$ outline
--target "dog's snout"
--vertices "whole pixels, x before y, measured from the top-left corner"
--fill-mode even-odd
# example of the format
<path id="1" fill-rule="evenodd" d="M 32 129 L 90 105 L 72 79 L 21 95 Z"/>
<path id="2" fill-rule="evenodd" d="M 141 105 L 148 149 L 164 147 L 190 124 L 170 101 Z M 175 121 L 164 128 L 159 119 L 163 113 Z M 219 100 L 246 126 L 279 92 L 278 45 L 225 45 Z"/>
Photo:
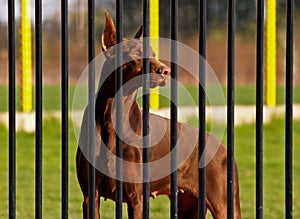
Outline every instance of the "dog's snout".
<path id="1" fill-rule="evenodd" d="M 164 66 L 160 68 L 159 73 L 165 75 L 165 76 L 169 76 L 171 73 L 169 68 L 165 66 Z"/>
<path id="2" fill-rule="evenodd" d="M 161 74 L 166 76 L 170 76 L 171 73 L 169 68 L 166 66 L 162 66 L 158 68 L 157 68 L 156 72 L 157 74 Z"/>

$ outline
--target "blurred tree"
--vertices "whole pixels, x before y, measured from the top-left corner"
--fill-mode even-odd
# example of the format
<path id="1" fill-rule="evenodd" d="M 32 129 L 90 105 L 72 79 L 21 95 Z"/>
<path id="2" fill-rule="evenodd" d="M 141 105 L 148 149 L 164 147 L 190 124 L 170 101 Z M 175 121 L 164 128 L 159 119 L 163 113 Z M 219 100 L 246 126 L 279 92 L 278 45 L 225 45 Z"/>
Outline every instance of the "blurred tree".
<path id="1" fill-rule="evenodd" d="M 180 0 L 179 3 L 179 32 L 184 34 L 186 36 L 190 36 L 194 35 L 198 33 L 198 29 L 197 25 L 198 21 L 198 1 L 192 0 Z M 247 36 L 249 31 L 254 33 L 255 29 L 256 15 L 256 5 L 255 0 L 241 0 L 236 2 L 236 23 L 237 33 L 245 33 L 244 35 Z M 207 17 L 208 33 L 213 33 L 222 30 L 227 27 L 227 1 L 221 0 L 208 0 L 207 3 Z M 168 1 L 161 1 L 160 15 L 162 16 L 161 21 L 161 33 L 163 37 L 169 37 L 170 28 L 169 30 L 170 23 L 170 7 Z"/>
<path id="2" fill-rule="evenodd" d="M 256 0 L 240 0 L 236 2 L 236 29 L 237 33 L 242 35 L 245 37 L 250 33 L 255 34 L 256 12 Z M 219 0 L 210 0 L 207 7 L 208 11 L 207 12 L 207 20 L 208 24 L 209 32 L 214 32 L 221 28 L 227 27 L 227 1 Z"/>

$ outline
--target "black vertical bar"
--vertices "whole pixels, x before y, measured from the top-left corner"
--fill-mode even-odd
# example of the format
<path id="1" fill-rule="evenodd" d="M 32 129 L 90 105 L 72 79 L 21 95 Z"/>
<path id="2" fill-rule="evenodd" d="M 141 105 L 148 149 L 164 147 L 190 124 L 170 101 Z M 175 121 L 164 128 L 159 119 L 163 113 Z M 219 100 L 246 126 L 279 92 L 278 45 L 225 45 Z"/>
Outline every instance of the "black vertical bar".
<path id="1" fill-rule="evenodd" d="M 286 149 L 285 156 L 285 167 L 286 189 L 286 218 L 292 218 L 293 214 L 293 67 L 294 53 L 293 55 L 294 49 L 294 0 L 287 0 L 287 21 L 286 44 L 286 49 L 287 47 L 286 56 L 286 116 L 285 127 L 286 131 L 285 142 Z"/>
<path id="2" fill-rule="evenodd" d="M 61 96 L 62 114 L 62 186 L 62 204 L 61 208 L 62 208 L 61 212 L 64 219 L 68 218 L 68 0 L 61 0 L 61 12 L 62 34 L 62 45 L 61 49 L 62 59 L 62 71 L 61 75 L 62 97 Z"/>
<path id="3" fill-rule="evenodd" d="M 95 162 L 95 62 L 94 64 L 95 51 L 95 0 L 88 0 L 88 52 L 89 70 L 88 85 L 89 93 L 88 97 L 89 101 L 89 109 L 88 116 L 89 124 L 88 129 L 89 129 L 88 133 L 89 133 L 88 139 L 89 145 L 89 185 L 89 211 L 88 209 L 90 219 L 95 219 L 95 170 L 94 166 Z"/>
<path id="4" fill-rule="evenodd" d="M 123 55 L 123 48 L 122 44 L 123 30 L 123 0 L 116 0 L 116 28 L 117 34 L 116 32 L 117 52 L 116 50 L 117 57 L 117 61 L 116 82 L 116 89 L 118 92 L 116 106 L 116 121 L 118 121 L 116 125 L 116 133 L 119 133 L 116 137 L 116 154 L 118 158 L 116 162 L 116 187 L 117 185 L 116 192 L 116 219 L 122 219 L 122 209 L 123 191 L 122 180 L 123 176 L 122 173 L 123 169 L 122 160 L 123 156 L 122 145 L 122 112 L 123 114 L 122 105 L 122 101 L 123 91 L 122 87 L 123 83 L 122 67 Z"/>
<path id="5" fill-rule="evenodd" d="M 177 43 L 178 37 L 178 0 L 172 0 L 171 3 L 171 38 L 172 42 L 171 51 L 171 98 L 171 139 L 171 170 L 173 171 L 171 174 L 171 203 L 170 212 L 171 218 L 175 219 L 178 218 L 178 196 L 177 192 L 178 188 L 177 171 L 177 146 L 178 132 L 177 119 L 178 91 L 178 85 L 177 83 L 178 77 L 177 73 L 178 69 L 177 65 L 178 59 L 178 47 Z"/>
<path id="6" fill-rule="evenodd" d="M 227 113 L 227 197 L 227 218 L 234 218 L 234 84 L 235 62 L 235 0 L 229 0 L 228 3 L 228 103 L 227 108 L 228 106 Z"/>
<path id="7" fill-rule="evenodd" d="M 198 156 L 199 160 L 198 179 L 198 183 L 199 197 L 198 204 L 199 214 L 199 218 L 203 219 L 206 218 L 206 165 L 206 160 L 204 155 L 206 150 L 205 148 L 206 142 L 206 82 L 206 62 L 205 64 L 206 55 L 206 0 L 200 0 L 199 7 L 199 51 L 200 55 L 199 62 L 199 131 L 199 147 Z"/>
<path id="8" fill-rule="evenodd" d="M 263 100 L 264 94 L 263 96 L 264 76 L 264 66 L 263 68 L 264 60 L 264 0 L 257 0 L 257 33 L 256 70 L 256 85 L 257 89 L 256 94 L 256 218 L 263 218 L 263 104 Z"/>
<path id="9" fill-rule="evenodd" d="M 35 16 L 36 30 L 35 34 L 36 44 L 36 163 L 35 190 L 35 217 L 39 219 L 42 218 L 42 0 L 35 0 Z"/>
<path id="10" fill-rule="evenodd" d="M 143 219 L 150 219 L 150 214 L 149 210 L 150 208 L 149 204 L 150 190 L 150 167 L 149 163 L 150 159 L 149 136 L 149 91 L 150 77 L 149 73 L 150 71 L 149 48 L 149 22 L 150 18 L 149 13 L 149 0 L 143 0 L 143 31 L 144 35 L 143 42 L 143 58 L 144 56 L 143 63 Z"/>
<path id="11" fill-rule="evenodd" d="M 15 68 L 15 60 L 16 56 L 15 51 L 15 0 L 9 0 L 8 3 L 8 29 L 9 51 L 9 109 L 9 218 L 12 219 L 16 218 L 16 126 L 16 118 L 15 97 L 15 80 L 16 75 Z"/>

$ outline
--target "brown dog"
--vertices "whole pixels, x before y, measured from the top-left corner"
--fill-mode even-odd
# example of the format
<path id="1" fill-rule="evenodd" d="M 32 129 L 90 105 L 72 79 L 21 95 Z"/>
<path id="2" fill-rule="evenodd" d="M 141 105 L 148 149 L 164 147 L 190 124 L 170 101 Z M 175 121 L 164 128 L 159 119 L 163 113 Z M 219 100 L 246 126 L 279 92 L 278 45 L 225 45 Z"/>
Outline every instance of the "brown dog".
<path id="1" fill-rule="evenodd" d="M 140 138 L 142 134 L 142 114 L 136 101 L 137 89 L 143 85 L 140 77 L 143 71 L 143 62 L 141 56 L 143 52 L 143 46 L 140 40 L 131 41 L 123 40 L 123 55 L 125 62 L 123 66 L 124 94 L 122 98 L 124 105 L 129 107 L 123 109 L 123 121 L 128 121 L 123 123 L 123 158 L 124 162 L 123 169 L 124 182 L 123 187 L 123 200 L 128 206 L 128 216 L 132 219 L 142 219 L 142 186 L 141 182 L 142 144 Z M 95 200 L 96 219 L 100 218 L 99 209 L 101 197 L 115 200 L 116 183 L 114 178 L 115 174 L 115 159 L 116 145 L 115 119 L 113 115 L 115 91 L 115 71 L 107 76 L 101 75 L 96 101 L 95 117 L 96 123 L 96 166 L 102 168 L 96 170 L 96 178 L 95 183 L 96 189 Z M 178 143 L 179 158 L 178 179 L 178 218 L 197 218 L 198 214 L 197 204 L 198 200 L 198 143 L 190 140 L 197 136 L 198 130 L 182 123 L 178 123 L 178 135 L 181 139 Z M 206 134 L 207 143 L 206 147 L 207 153 L 206 157 L 211 160 L 207 165 L 206 178 L 207 182 L 206 195 L 206 204 L 214 218 L 223 219 L 227 217 L 227 156 L 226 149 L 220 141 L 209 134 Z M 87 113 L 86 109 L 83 120 L 76 159 L 78 179 L 84 196 L 83 209 L 83 218 L 88 219 L 88 169 L 89 163 L 85 156 L 88 146 Z M 150 161 L 154 163 L 170 154 L 170 120 L 151 114 L 152 122 L 150 135 L 155 137 L 163 133 L 160 139 L 150 148 Z M 102 39 L 102 46 L 106 59 L 102 72 L 108 69 L 110 65 L 114 65 L 115 59 L 114 52 L 111 48 L 116 44 L 116 31 L 110 15 L 106 13 L 106 24 Z M 155 54 L 151 49 L 150 54 L 150 87 L 164 86 L 170 73 L 169 68 L 154 58 Z M 167 174 L 150 181 L 151 198 L 161 194 L 170 195 L 170 176 Z M 237 169 L 235 164 L 235 194 L 234 198 L 235 204 L 235 219 L 241 218 L 240 209 Z M 151 176 L 160 176 L 163 167 L 159 165 L 153 165 L 150 171 Z M 135 36 L 138 40 L 141 36 L 141 28 Z M 209 152 L 216 150 L 214 157 L 210 157 Z M 164 167 L 170 164 L 165 162 Z M 127 134 L 131 129 L 133 133 Z M 170 172 L 171 168 L 165 168 Z M 131 81 L 128 85 L 124 84 Z M 133 163 L 138 165 L 129 165 Z"/>

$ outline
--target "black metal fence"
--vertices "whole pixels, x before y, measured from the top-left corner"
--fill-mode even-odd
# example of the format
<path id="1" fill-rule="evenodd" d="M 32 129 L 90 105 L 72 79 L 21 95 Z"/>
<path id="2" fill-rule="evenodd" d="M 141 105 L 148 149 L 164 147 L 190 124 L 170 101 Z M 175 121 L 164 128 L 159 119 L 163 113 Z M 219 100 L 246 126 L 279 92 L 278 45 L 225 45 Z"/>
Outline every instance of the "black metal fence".
<path id="1" fill-rule="evenodd" d="M 294 0 L 287 0 L 286 61 L 286 146 L 286 192 L 286 218 L 292 218 L 293 212 L 292 172 L 293 156 L 292 152 L 293 134 L 293 74 L 294 18 Z M 256 218 L 263 218 L 263 93 L 264 25 L 264 0 L 257 0 L 257 83 L 256 116 Z M 16 73 L 15 62 L 16 58 L 15 49 L 15 0 L 8 0 L 9 46 L 9 218 L 16 218 L 16 126 L 15 87 Z M 228 218 L 234 218 L 234 110 L 235 33 L 235 0 L 228 0 L 228 113 L 227 117 L 228 174 Z M 42 218 L 42 123 L 43 119 L 42 106 L 42 0 L 35 0 L 35 15 L 36 93 L 36 143 L 35 212 L 36 218 Z M 68 218 L 68 79 L 68 0 L 61 0 L 62 45 L 61 56 L 62 94 L 61 98 L 62 104 L 62 181 L 61 218 Z M 199 79 L 201 85 L 199 91 L 199 143 L 199 158 L 205 150 L 205 78 L 205 66 L 201 65 Z M 88 0 L 88 40 L 89 44 L 88 51 L 89 63 L 95 58 L 95 0 Z M 199 0 L 199 54 L 206 59 L 206 8 L 209 3 L 204 0 Z M 148 94 L 149 84 L 149 77 L 146 73 L 149 68 L 149 59 L 144 59 L 144 70 L 145 74 L 143 104 L 143 136 L 148 136 L 149 130 L 149 98 Z M 206 172 L 205 168 L 199 168 L 199 204 L 199 218 L 205 218 L 206 214 L 206 184 L 205 180 Z M 177 83 L 172 82 L 172 93 L 171 113 L 172 123 L 171 150 L 177 142 L 177 136 L 173 133 L 177 133 Z M 170 212 L 171 218 L 177 218 L 178 205 L 177 200 L 177 171 L 171 173 L 171 205 Z M 170 19 L 172 40 L 177 41 L 178 31 L 178 0 L 171 0 L 171 15 Z M 116 0 L 117 43 L 122 41 L 123 29 L 123 12 L 123 0 Z M 149 207 L 150 185 L 146 179 L 143 185 L 143 218 L 149 218 Z M 144 37 L 149 37 L 149 0 L 143 0 L 143 25 Z M 89 68 L 89 104 L 95 105 L 94 92 L 95 69 L 92 64 Z M 116 193 L 116 218 L 122 218 L 122 182 L 118 181 Z M 89 212 L 90 219 L 95 217 L 95 183 L 90 183 L 89 194 L 90 199 Z M 178 52 L 176 44 L 171 47 L 172 61 L 171 68 L 173 80 L 177 81 L 177 67 L 176 63 Z M 144 138 L 143 163 L 149 163 L 149 138 Z M 89 144 L 94 146 L 95 138 L 95 128 L 91 124 Z M 95 168 L 90 164 L 89 173 L 90 182 L 95 182 Z M 122 142 L 120 137 L 117 141 L 117 156 L 122 157 Z M 145 165 L 143 169 L 143 177 L 149 180 L 149 166 Z M 144 40 L 144 54 L 146 58 L 149 51 L 149 41 Z M 120 100 L 117 107 L 118 117 L 122 116 L 122 104 Z M 95 114 L 94 109 L 90 106 L 89 117 L 92 122 Z M 122 74 L 118 74 L 118 89 L 122 84 Z M 170 165 L 177 166 L 176 152 Z M 117 163 L 117 170 L 122 170 L 122 163 Z M 119 51 L 119 63 L 122 59 L 122 51 Z M 123 171 L 116 171 L 121 177 Z M 123 71 L 119 68 L 119 73 Z M 118 128 L 122 128 L 121 123 Z"/>

